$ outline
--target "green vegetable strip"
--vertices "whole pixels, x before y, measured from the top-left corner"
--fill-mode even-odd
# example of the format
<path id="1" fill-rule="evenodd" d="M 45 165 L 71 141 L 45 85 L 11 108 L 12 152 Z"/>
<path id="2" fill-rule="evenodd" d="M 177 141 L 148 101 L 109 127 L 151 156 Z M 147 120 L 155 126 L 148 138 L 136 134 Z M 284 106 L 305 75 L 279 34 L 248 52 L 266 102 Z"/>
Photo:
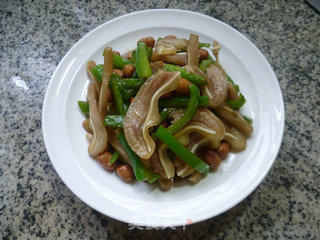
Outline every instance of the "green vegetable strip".
<path id="1" fill-rule="evenodd" d="M 107 115 L 103 122 L 104 125 L 108 127 L 118 127 L 122 128 L 123 126 L 124 121 L 124 117 L 119 115 Z"/>
<path id="2" fill-rule="evenodd" d="M 157 137 L 163 141 L 171 150 L 187 164 L 193 168 L 201 173 L 206 174 L 208 173 L 210 169 L 209 165 L 208 165 L 190 151 L 176 140 L 169 132 L 169 131 L 162 126 L 161 126 L 157 129 L 156 133 Z"/>
<path id="3" fill-rule="evenodd" d="M 131 162 L 135 176 L 138 181 L 147 181 L 150 183 L 152 183 L 160 179 L 160 175 L 157 174 L 146 168 L 142 163 L 140 159 L 133 151 L 130 147 L 126 140 L 125 135 L 122 133 L 118 135 L 118 138 L 125 151 Z"/>
<path id="4" fill-rule="evenodd" d="M 153 52 L 153 48 L 151 47 L 147 47 L 146 51 L 147 49 L 147 55 L 150 60 L 151 57 Z"/>
<path id="5" fill-rule="evenodd" d="M 215 61 L 211 58 L 207 58 L 209 59 L 202 60 L 199 65 L 199 67 L 205 74 L 206 72 L 206 67 L 207 69 L 210 65 L 211 64 L 215 63 L 213 62 Z"/>
<path id="6" fill-rule="evenodd" d="M 210 46 L 210 44 L 208 43 L 202 42 L 204 43 L 201 43 L 197 46 L 200 48 L 204 47 L 209 48 Z"/>
<path id="7" fill-rule="evenodd" d="M 190 99 L 189 97 L 173 97 L 173 98 L 161 100 L 159 102 L 159 107 L 167 108 L 176 107 L 185 107 L 187 106 Z M 198 107 L 205 107 L 209 106 L 209 100 L 207 96 L 201 96 L 200 95 Z"/>
<path id="8" fill-rule="evenodd" d="M 78 105 L 83 114 L 88 115 L 89 115 L 89 103 L 85 101 L 78 101 Z"/>
<path id="9" fill-rule="evenodd" d="M 165 120 L 169 115 L 171 111 L 170 109 L 166 108 L 165 108 L 160 112 L 161 122 Z"/>
<path id="10" fill-rule="evenodd" d="M 180 130 L 190 121 L 191 121 L 195 114 L 197 110 L 198 104 L 199 103 L 200 91 L 198 87 L 194 84 L 190 84 L 189 86 L 190 92 L 190 100 L 188 103 L 186 111 L 182 117 L 182 118 L 167 128 L 167 131 L 172 134 L 174 134 L 178 132 Z"/>
<path id="11" fill-rule="evenodd" d="M 120 156 L 118 151 L 114 151 L 110 160 L 108 164 L 109 166 L 116 162 L 116 161 L 119 157 Z"/>
<path id="12" fill-rule="evenodd" d="M 152 74 L 152 73 L 148 57 L 147 52 L 147 48 L 145 43 L 141 41 L 140 40 L 137 44 L 136 56 L 135 57 L 136 68 L 138 75 L 139 78 L 149 78 Z"/>
<path id="13" fill-rule="evenodd" d="M 136 89 L 130 89 L 122 88 L 121 85 L 119 86 L 121 95 L 124 101 L 128 101 L 133 97 L 136 95 L 137 91 Z"/>
<path id="14" fill-rule="evenodd" d="M 245 120 L 246 121 L 251 124 L 252 124 L 253 121 L 252 118 L 250 118 L 242 114 L 242 116 Z"/>
<path id="15" fill-rule="evenodd" d="M 233 100 L 227 99 L 226 100 L 226 101 L 230 107 L 234 109 L 238 109 L 244 105 L 246 101 L 246 100 L 242 94 L 240 94 L 238 98 L 238 99 Z"/>
<path id="16" fill-rule="evenodd" d="M 240 85 L 238 85 L 231 79 L 232 78 L 227 75 L 227 80 L 232 83 L 235 88 L 238 92 L 240 91 L 239 86 Z"/>
<path id="17" fill-rule="evenodd" d="M 120 78 L 118 82 L 120 87 L 125 88 L 139 88 L 143 85 L 144 81 L 143 79 L 135 78 L 122 78 L 121 80 Z"/>
<path id="18" fill-rule="evenodd" d="M 124 115 L 126 114 L 126 110 L 121 94 L 119 86 L 117 82 L 117 76 L 116 78 L 115 74 L 112 74 L 110 81 L 110 86 L 113 93 L 113 95 L 118 111 L 120 115 Z"/>
<path id="19" fill-rule="evenodd" d="M 202 76 L 192 72 L 188 71 L 181 67 L 170 64 L 165 64 L 164 67 L 165 70 L 170 72 L 173 71 L 178 71 L 181 73 L 181 77 L 186 79 L 195 84 L 200 85 L 205 85 L 206 83 L 206 78 Z"/>
<path id="20" fill-rule="evenodd" d="M 94 68 L 91 70 L 91 72 L 94 76 L 94 78 L 95 76 L 100 83 L 102 82 L 102 81 L 103 65 L 101 64 L 98 65 Z"/>
<path id="21" fill-rule="evenodd" d="M 113 67 L 117 69 L 122 69 L 123 67 L 124 66 L 128 64 L 132 64 L 132 61 L 128 60 L 130 59 L 124 58 L 114 53 L 113 54 Z"/>

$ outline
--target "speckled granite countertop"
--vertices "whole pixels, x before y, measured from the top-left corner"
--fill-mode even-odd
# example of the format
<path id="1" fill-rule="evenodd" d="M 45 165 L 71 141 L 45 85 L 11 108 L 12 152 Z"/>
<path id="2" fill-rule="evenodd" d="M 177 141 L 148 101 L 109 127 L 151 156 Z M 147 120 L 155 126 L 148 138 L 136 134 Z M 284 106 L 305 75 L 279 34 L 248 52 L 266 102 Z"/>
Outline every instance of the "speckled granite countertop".
<path id="1" fill-rule="evenodd" d="M 58 239 L 260 239 L 320 239 L 320 197 L 319 193 L 320 177 L 320 16 L 303 1 L 196 1 L 118 1 L 68 1 L 25 1 L 17 2 L 1 0 L 0 5 L 0 140 L 0 236 L 4 239 L 35 239 L 39 238 Z M 117 16 L 130 12 L 150 8 L 178 8 L 191 10 L 203 13 L 221 20 L 240 31 L 256 44 L 272 65 L 279 80 L 285 102 L 286 120 L 284 139 L 277 159 L 269 174 L 262 183 L 250 196 L 235 207 L 220 216 L 189 226 L 185 229 L 147 230 L 129 230 L 127 224 L 108 218 L 93 210 L 72 194 L 60 179 L 51 165 L 43 143 L 41 128 L 41 110 L 46 87 L 55 68 L 65 53 L 84 35 L 99 25 Z"/>

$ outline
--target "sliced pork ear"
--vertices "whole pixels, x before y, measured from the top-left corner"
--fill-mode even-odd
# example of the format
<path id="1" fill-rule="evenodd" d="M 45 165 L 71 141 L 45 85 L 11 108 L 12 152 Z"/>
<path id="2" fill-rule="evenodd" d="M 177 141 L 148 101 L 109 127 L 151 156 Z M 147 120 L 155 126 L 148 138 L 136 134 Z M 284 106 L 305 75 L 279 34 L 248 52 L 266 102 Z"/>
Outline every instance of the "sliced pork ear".
<path id="1" fill-rule="evenodd" d="M 190 34 L 188 45 L 188 65 L 194 66 L 198 66 L 199 60 L 199 55 L 198 53 L 199 49 L 198 44 L 199 46 L 199 38 L 198 36 L 194 34 Z"/>
<path id="2" fill-rule="evenodd" d="M 187 53 L 178 53 L 180 54 L 166 55 L 160 55 L 153 57 L 152 61 L 162 61 L 166 63 L 171 63 L 176 64 L 180 66 L 182 66 L 186 65 L 188 61 L 188 57 Z"/>
<path id="3" fill-rule="evenodd" d="M 92 71 L 92 69 L 96 67 L 96 63 L 92 60 L 91 60 L 87 62 L 87 66 L 86 67 L 87 73 L 90 78 L 91 82 L 93 82 L 95 86 L 97 95 L 97 101 L 99 100 L 99 96 L 100 92 L 101 84 L 95 76 L 94 78 L 94 76 L 91 71 Z"/>
<path id="4" fill-rule="evenodd" d="M 160 124 L 161 120 L 158 108 L 158 101 L 161 96 L 176 89 L 178 86 L 181 78 L 179 72 L 166 72 L 161 70 L 146 81 L 139 90 L 136 96 L 130 105 L 124 121 L 124 132 L 129 145 L 138 156 L 144 159 L 149 159 L 155 150 L 155 143 L 149 133 L 149 129 L 156 125 Z"/>
<path id="5" fill-rule="evenodd" d="M 225 123 L 225 128 L 226 130 L 224 140 L 229 143 L 230 146 L 232 150 L 237 152 L 242 151 L 246 148 L 246 137 L 239 131 L 235 128 L 227 125 Z"/>
<path id="6" fill-rule="evenodd" d="M 179 39 L 174 36 L 167 36 L 157 41 L 156 45 L 151 58 L 152 61 L 157 59 L 156 58 L 160 55 L 170 55 L 175 54 L 179 51 L 186 51 L 188 44 L 188 40 L 186 39 Z"/>
<path id="7" fill-rule="evenodd" d="M 233 126 L 240 130 L 240 131 L 248 137 L 253 131 L 252 125 L 245 120 L 242 116 L 241 114 L 240 114 L 236 111 L 225 105 L 224 105 L 216 110 L 216 112 L 224 119 Z"/>
<path id="8" fill-rule="evenodd" d="M 107 148 L 107 144 L 108 138 L 107 131 L 105 127 L 102 123 L 103 121 L 99 111 L 97 102 L 96 89 L 94 83 L 92 83 L 88 86 L 87 95 L 87 99 L 89 103 L 90 115 L 90 125 L 92 129 L 93 133 L 93 139 L 90 143 L 88 150 L 90 156 L 95 157 L 99 154 L 100 154 Z"/>
<path id="9" fill-rule="evenodd" d="M 217 67 L 215 63 L 214 65 L 210 65 L 210 67 L 206 69 L 207 81 L 207 85 L 202 86 L 202 93 L 209 98 L 210 107 L 215 108 L 222 106 L 226 99 L 228 92 L 227 78 L 225 73 L 218 67 Z"/>
<path id="10" fill-rule="evenodd" d="M 196 133 L 200 135 L 205 139 L 202 143 L 206 142 L 207 145 L 214 149 L 218 147 L 220 143 L 220 141 L 224 138 L 225 130 L 224 126 L 220 119 L 215 116 L 212 112 L 204 108 L 200 108 L 196 113 L 193 119 L 180 131 L 176 134 L 174 136 L 182 145 L 187 146 L 190 144 L 190 133 Z M 168 147 L 164 143 L 159 149 L 159 157 L 168 179 L 174 177 L 174 167 L 172 163 L 167 154 Z M 178 119 L 182 117 L 185 110 L 179 109 L 179 110 L 171 112 L 170 117 L 174 118 L 173 122 L 177 121 Z M 194 150 L 198 149 L 195 146 Z"/>

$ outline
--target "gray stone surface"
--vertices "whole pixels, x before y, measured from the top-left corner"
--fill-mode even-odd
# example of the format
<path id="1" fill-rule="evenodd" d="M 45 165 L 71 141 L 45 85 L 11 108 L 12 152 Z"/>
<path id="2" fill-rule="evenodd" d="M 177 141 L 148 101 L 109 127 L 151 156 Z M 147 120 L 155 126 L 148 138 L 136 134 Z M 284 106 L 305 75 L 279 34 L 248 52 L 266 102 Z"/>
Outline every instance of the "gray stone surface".
<path id="1" fill-rule="evenodd" d="M 261 239 L 320 239 L 320 198 L 319 193 L 320 175 L 320 16 L 303 1 L 240 1 L 133 1 L 21 1 L 17 2 L 2 0 L 0 4 L 0 189 L 0 236 L 4 239 L 35 239 L 39 238 L 58 239 Z M 279 80 L 285 102 L 286 120 L 284 139 L 277 159 L 269 174 L 255 191 L 247 198 L 229 211 L 209 220 L 189 226 L 185 229 L 145 230 L 129 230 L 127 224 L 108 218 L 93 210 L 72 194 L 60 179 L 51 165 L 44 146 L 41 130 L 41 109 L 46 87 L 55 68 L 65 53 L 84 35 L 99 25 L 115 17 L 129 12 L 152 8 L 180 8 L 200 12 L 224 21 L 244 34 L 258 47 L 270 62 Z"/>

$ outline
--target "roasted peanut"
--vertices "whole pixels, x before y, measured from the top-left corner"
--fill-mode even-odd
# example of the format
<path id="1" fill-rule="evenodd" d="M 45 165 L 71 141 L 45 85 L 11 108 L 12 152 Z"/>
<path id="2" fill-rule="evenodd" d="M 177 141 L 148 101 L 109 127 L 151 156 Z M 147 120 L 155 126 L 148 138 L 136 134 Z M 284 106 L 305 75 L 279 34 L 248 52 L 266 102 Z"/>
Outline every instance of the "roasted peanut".
<path id="1" fill-rule="evenodd" d="M 199 49 L 198 53 L 199 55 L 199 59 L 200 61 L 208 58 L 209 54 L 207 50 L 203 49 Z"/>
<path id="2" fill-rule="evenodd" d="M 121 79 L 123 76 L 123 71 L 119 69 L 113 69 L 113 73 L 117 74 Z"/>
<path id="3" fill-rule="evenodd" d="M 209 165 L 212 170 L 216 170 L 219 166 L 221 162 L 221 159 L 217 152 L 216 152 L 213 150 L 207 150 L 205 153 L 204 157 L 204 161 Z"/>
<path id="4" fill-rule="evenodd" d="M 113 171 L 115 169 L 116 165 L 116 163 L 114 163 L 110 165 L 109 166 L 110 159 L 111 161 L 112 154 L 108 152 L 105 152 L 101 154 L 96 157 L 97 161 L 107 170 L 109 171 Z"/>
<path id="5" fill-rule="evenodd" d="M 82 124 L 83 127 L 87 132 L 92 134 L 93 132 L 90 125 L 90 121 L 91 120 L 87 119 L 83 121 Z"/>
<path id="6" fill-rule="evenodd" d="M 126 77 L 131 77 L 133 74 L 135 70 L 134 66 L 130 64 L 126 64 L 128 65 L 123 66 L 122 70 L 123 72 L 123 76 Z"/>
<path id="7" fill-rule="evenodd" d="M 138 41 L 143 41 L 147 46 L 148 47 L 153 47 L 155 43 L 155 39 L 152 37 L 145 37 L 147 38 L 143 38 Z"/>
<path id="8" fill-rule="evenodd" d="M 230 149 L 230 147 L 228 143 L 224 142 L 222 142 L 218 148 L 217 151 L 218 154 L 222 160 L 226 159 L 229 153 Z"/>
<path id="9" fill-rule="evenodd" d="M 188 95 L 190 93 L 189 86 L 192 83 L 190 82 L 186 79 L 185 78 L 181 78 L 181 79 L 178 86 L 176 90 L 177 92 L 178 93 L 182 95 Z"/>
<path id="10" fill-rule="evenodd" d="M 123 164 L 119 165 L 116 169 L 116 172 L 119 177 L 123 180 L 127 182 L 132 182 L 133 180 L 133 172 L 132 167 L 127 164 Z"/>

